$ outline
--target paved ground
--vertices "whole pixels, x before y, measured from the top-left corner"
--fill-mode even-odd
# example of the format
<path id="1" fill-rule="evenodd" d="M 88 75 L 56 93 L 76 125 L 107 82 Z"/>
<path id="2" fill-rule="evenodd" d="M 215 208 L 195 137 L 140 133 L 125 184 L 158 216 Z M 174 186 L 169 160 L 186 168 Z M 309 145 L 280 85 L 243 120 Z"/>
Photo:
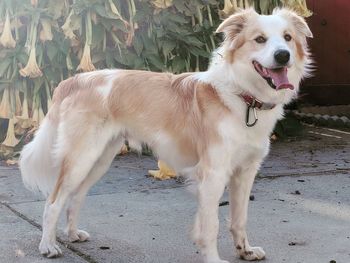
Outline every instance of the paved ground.
<path id="1" fill-rule="evenodd" d="M 27 263 L 40 262 L 153 262 L 165 263 L 170 262 L 201 262 L 197 249 L 190 240 L 188 234 L 195 212 L 196 203 L 194 199 L 186 190 L 184 185 L 174 180 L 161 182 L 146 177 L 147 170 L 156 168 L 156 162 L 150 157 L 131 155 L 116 158 L 109 172 L 90 192 L 82 212 L 81 220 L 81 228 L 89 231 L 92 237 L 91 242 L 70 244 L 62 232 L 64 225 L 63 217 L 59 225 L 59 237 L 64 256 L 57 259 L 50 260 L 40 256 L 37 249 L 40 239 L 41 216 L 44 203 L 42 198 L 26 190 L 22 185 L 18 169 L 14 167 L 0 166 L 0 262 L 23 262 Z M 255 200 L 250 202 L 249 221 L 248 231 L 252 245 L 263 246 L 268 255 L 265 262 L 276 263 L 316 263 L 325 262 L 350 263 L 350 257 L 350 134 L 325 129 L 308 127 L 302 140 L 292 140 L 274 143 L 270 155 L 259 174 L 253 189 Z M 242 262 L 233 253 L 233 245 L 227 227 L 228 206 L 220 206 L 221 228 L 219 238 L 220 253 L 223 258 L 235 263 Z M 222 201 L 228 200 L 226 193 Z"/>

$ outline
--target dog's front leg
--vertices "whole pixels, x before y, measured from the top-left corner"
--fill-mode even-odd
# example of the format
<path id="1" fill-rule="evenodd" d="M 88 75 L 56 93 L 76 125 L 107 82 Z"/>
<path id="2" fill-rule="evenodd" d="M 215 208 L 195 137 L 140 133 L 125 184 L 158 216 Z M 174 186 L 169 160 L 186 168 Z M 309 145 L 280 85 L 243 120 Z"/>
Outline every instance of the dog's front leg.
<path id="1" fill-rule="evenodd" d="M 223 173 L 216 171 L 208 171 L 201 173 L 197 191 L 198 201 L 199 205 L 194 224 L 193 235 L 194 240 L 200 249 L 205 263 L 228 263 L 228 261 L 221 260 L 218 254 L 217 245 L 217 237 L 219 228 L 218 209 L 218 203 L 224 191 L 227 180 L 227 176 Z"/>
<path id="2" fill-rule="evenodd" d="M 230 201 L 231 219 L 230 230 L 233 236 L 234 241 L 236 250 L 238 254 L 242 259 L 249 260 L 259 260 L 264 258 L 265 254 L 264 250 L 260 247 L 251 247 L 249 244 L 246 231 L 246 226 L 249 198 L 251 190 L 257 170 L 259 165 L 253 165 L 248 168 L 244 169 L 239 169 L 231 178 L 229 188 L 230 186 Z"/>

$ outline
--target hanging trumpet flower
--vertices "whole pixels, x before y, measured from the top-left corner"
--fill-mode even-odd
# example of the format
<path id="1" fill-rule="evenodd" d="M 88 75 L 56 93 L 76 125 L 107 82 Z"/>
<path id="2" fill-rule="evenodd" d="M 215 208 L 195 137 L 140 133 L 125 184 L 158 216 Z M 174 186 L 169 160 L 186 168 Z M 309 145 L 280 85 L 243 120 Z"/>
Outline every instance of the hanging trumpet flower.
<path id="1" fill-rule="evenodd" d="M 90 50 L 90 45 L 87 43 L 85 43 L 83 54 L 79 66 L 78 64 L 77 71 L 79 71 L 80 70 L 84 72 L 91 71 L 97 70 L 96 69 L 93 64 L 91 59 Z"/>
<path id="2" fill-rule="evenodd" d="M 47 19 L 41 19 L 42 30 L 40 31 L 40 35 L 39 37 L 42 42 L 49 41 L 51 41 L 53 39 L 53 35 L 52 33 L 50 21 Z"/>
<path id="3" fill-rule="evenodd" d="M 34 78 L 42 76 L 42 72 L 39 67 L 36 60 L 36 44 L 37 30 L 37 26 L 38 22 L 33 19 L 31 27 L 30 39 L 31 37 L 30 46 L 30 53 L 28 61 L 26 66 L 19 71 L 20 75 L 24 77 L 27 77 Z"/>
<path id="4" fill-rule="evenodd" d="M 38 5 L 38 0 L 31 0 L 31 5 L 35 7 Z"/>
<path id="5" fill-rule="evenodd" d="M 293 10 L 300 15 L 306 17 L 308 17 L 312 15 L 312 12 L 307 8 L 306 1 L 304 0 L 281 0 L 283 6 L 287 7 Z"/>
<path id="6" fill-rule="evenodd" d="M 2 118 L 9 119 L 11 115 L 11 111 L 10 98 L 9 89 L 7 88 L 6 87 L 3 93 L 0 105 L 0 118 Z"/>
<path id="7" fill-rule="evenodd" d="M 219 13 L 220 19 L 224 19 L 226 18 L 237 11 L 238 9 L 237 1 L 235 0 L 225 0 L 224 3 L 224 8 L 223 10 L 219 10 Z"/>
<path id="8" fill-rule="evenodd" d="M 34 78 L 42 76 L 42 72 L 39 67 L 36 60 L 36 50 L 35 46 L 32 46 L 30 52 L 29 58 L 26 66 L 19 71 L 21 75 L 21 76 L 26 77 Z"/>
<path id="9" fill-rule="evenodd" d="M 173 5 L 173 0 L 154 0 L 150 2 L 157 8 L 162 9 L 163 9 L 167 8 Z"/>
<path id="10" fill-rule="evenodd" d="M 13 48 L 16 46 L 16 42 L 13 37 L 12 35 L 9 14 L 8 10 L 6 10 L 6 15 L 5 22 L 4 26 L 3 31 L 0 37 L 0 44 L 5 47 L 8 48 Z"/>
<path id="11" fill-rule="evenodd" d="M 17 125 L 15 125 L 19 127 L 22 129 L 26 129 L 32 127 L 32 121 L 29 116 L 29 111 L 27 95 L 27 90 L 25 87 L 24 92 L 24 94 L 22 106 L 22 111 L 21 115 L 17 116 L 16 117 L 17 121 Z M 17 131 L 16 133 L 18 134 Z"/>
<path id="12" fill-rule="evenodd" d="M 15 147 L 19 142 L 15 135 L 15 127 L 14 129 L 15 123 L 15 119 L 13 116 L 9 121 L 8 125 L 7 134 L 5 140 L 1 144 L 9 147 Z"/>
<path id="13" fill-rule="evenodd" d="M 77 68 L 77 72 L 78 71 L 80 70 L 85 72 L 89 71 L 92 71 L 96 69 L 93 64 L 91 59 L 90 50 L 91 43 L 92 39 L 92 30 L 91 17 L 90 12 L 88 12 L 85 20 L 86 32 L 86 39 L 83 54 L 80 63 Z"/>
<path id="14" fill-rule="evenodd" d="M 71 39 L 76 39 L 76 35 L 75 35 L 71 26 L 71 18 L 74 12 L 72 9 L 68 16 L 65 22 L 62 26 L 61 28 L 66 38 Z"/>

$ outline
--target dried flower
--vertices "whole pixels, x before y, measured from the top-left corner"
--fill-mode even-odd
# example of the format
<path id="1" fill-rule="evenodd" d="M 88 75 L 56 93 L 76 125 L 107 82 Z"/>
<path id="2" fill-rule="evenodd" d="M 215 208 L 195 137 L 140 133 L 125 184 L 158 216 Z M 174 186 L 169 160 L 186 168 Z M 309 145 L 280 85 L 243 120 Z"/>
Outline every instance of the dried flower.
<path id="1" fill-rule="evenodd" d="M 163 161 L 159 160 L 158 162 L 158 166 L 159 170 L 149 170 L 148 172 L 150 176 L 152 176 L 157 179 L 161 180 L 165 180 L 176 177 L 176 172 L 165 163 Z"/>
<path id="2" fill-rule="evenodd" d="M 6 10 L 6 17 L 4 26 L 2 34 L 0 38 L 0 44 L 5 47 L 8 48 L 13 48 L 16 46 L 16 42 L 13 37 L 12 35 L 9 14 L 8 10 Z"/>
<path id="3" fill-rule="evenodd" d="M 109 0 L 110 7 L 112 12 L 123 22 L 126 27 L 127 27 L 129 23 L 122 17 L 119 11 L 115 5 L 112 0 Z"/>
<path id="4" fill-rule="evenodd" d="M 91 57 L 90 54 L 90 44 L 89 46 L 86 42 L 85 44 L 83 54 L 79 65 L 78 65 L 77 70 L 78 72 L 80 70 L 84 72 L 91 71 L 97 70 L 96 69 L 92 63 Z"/>
<path id="5" fill-rule="evenodd" d="M 26 77 L 34 78 L 42 76 L 42 72 L 39 67 L 36 60 L 36 49 L 34 44 L 31 49 L 29 58 L 26 66 L 19 71 L 21 75 L 21 76 Z"/>

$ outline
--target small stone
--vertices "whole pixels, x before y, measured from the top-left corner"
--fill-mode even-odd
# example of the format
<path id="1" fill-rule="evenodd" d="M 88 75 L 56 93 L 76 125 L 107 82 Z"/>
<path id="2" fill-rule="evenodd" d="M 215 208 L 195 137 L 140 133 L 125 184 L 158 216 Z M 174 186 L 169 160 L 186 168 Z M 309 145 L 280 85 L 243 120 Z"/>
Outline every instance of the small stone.
<path id="1" fill-rule="evenodd" d="M 111 248 L 107 246 L 106 246 L 100 246 L 99 248 L 102 250 L 107 250 Z"/>
<path id="2" fill-rule="evenodd" d="M 220 202 L 219 204 L 220 208 L 221 206 L 225 206 L 229 205 L 229 202 L 227 201 L 222 201 L 224 202 Z"/>

